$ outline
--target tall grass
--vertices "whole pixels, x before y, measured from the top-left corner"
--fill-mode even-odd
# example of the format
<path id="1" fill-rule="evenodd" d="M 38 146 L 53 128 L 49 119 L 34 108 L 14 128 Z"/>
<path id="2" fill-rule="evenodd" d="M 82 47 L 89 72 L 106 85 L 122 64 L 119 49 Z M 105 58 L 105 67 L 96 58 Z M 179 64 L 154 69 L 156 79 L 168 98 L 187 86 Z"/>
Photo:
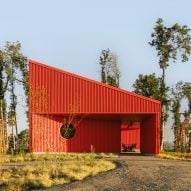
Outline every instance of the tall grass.
<path id="1" fill-rule="evenodd" d="M 53 154 L 49 153 L 37 154 L 30 153 L 24 154 L 8 155 L 4 155 L 0 156 L 0 163 L 11 163 L 18 162 L 35 161 L 42 161 L 57 160 L 62 161 L 66 160 L 83 159 L 89 158 L 91 154 L 95 155 L 95 159 L 99 159 L 112 158 L 118 157 L 118 155 L 111 153 L 99 153 L 97 154 L 93 152 L 89 153 L 71 153 Z"/>
<path id="2" fill-rule="evenodd" d="M 97 154 L 93 152 L 89 153 L 71 153 L 55 154 L 47 153 L 41 154 L 37 154 L 29 153 L 25 154 L 9 155 L 4 155 L 0 156 L 0 163 L 14 163 L 30 161 L 61 161 L 79 159 L 87 159 L 91 156 L 93 155 L 95 159 L 113 158 L 118 157 L 119 156 L 111 153 L 99 153 Z"/>
<path id="3" fill-rule="evenodd" d="M 191 153 L 187 153 L 175 152 L 161 152 L 159 155 L 159 157 L 168 159 L 181 160 L 186 160 L 191 161 Z"/>
<path id="4" fill-rule="evenodd" d="M 41 188 L 45 188 L 67 183 L 76 180 L 81 180 L 88 176 L 94 175 L 100 172 L 109 170 L 115 168 L 115 165 L 111 162 L 106 161 L 101 159 L 117 157 L 118 156 L 111 153 L 107 154 L 103 153 L 99 154 L 95 154 L 92 148 L 92 153 L 73 153 L 53 154 L 49 153 L 39 154 L 34 154 L 30 153 L 26 154 L 21 153 L 16 155 L 6 155 L 0 156 L 0 190 L 12 191 L 21 191 Z M 34 166 L 34 165 L 28 166 L 13 168 L 4 169 L 2 164 L 6 165 L 6 163 L 15 163 L 22 162 L 22 163 L 27 161 L 39 161 L 38 166 Z"/>
<path id="5" fill-rule="evenodd" d="M 101 172 L 109 170 L 115 168 L 115 164 L 111 162 L 103 160 L 98 159 L 92 160 L 91 154 L 85 156 L 85 158 L 78 160 L 75 157 L 75 160 L 66 161 L 66 163 L 48 163 L 43 161 L 40 165 L 36 166 L 28 166 L 17 168 L 1 169 L 0 178 L 0 190 L 15 191 L 32 190 L 30 189 L 46 188 L 58 185 L 63 184 L 76 180 L 81 180 L 88 176 L 91 176 Z"/>

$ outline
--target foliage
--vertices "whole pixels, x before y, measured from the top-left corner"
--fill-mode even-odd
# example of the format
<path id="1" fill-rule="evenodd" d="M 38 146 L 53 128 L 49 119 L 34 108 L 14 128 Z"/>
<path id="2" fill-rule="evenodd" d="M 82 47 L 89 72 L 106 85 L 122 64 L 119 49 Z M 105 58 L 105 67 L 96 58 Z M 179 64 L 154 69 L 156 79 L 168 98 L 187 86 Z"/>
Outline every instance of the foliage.
<path id="1" fill-rule="evenodd" d="M 7 149 L 7 132 L 6 115 L 6 107 L 5 94 L 7 90 L 8 84 L 10 78 L 9 73 L 9 69 L 7 65 L 4 61 L 4 55 L 2 50 L 0 50 L 0 153 L 5 153 Z"/>
<path id="2" fill-rule="evenodd" d="M 178 82 L 175 87 L 174 89 L 173 87 L 171 91 L 173 96 L 172 101 L 172 110 L 171 110 L 173 114 L 174 124 L 173 123 L 174 137 L 174 143 L 175 149 L 176 151 L 180 151 L 179 148 L 180 150 L 181 136 L 181 115 L 180 111 L 181 105 L 181 101 L 183 97 L 182 88 L 183 82 Z"/>
<path id="3" fill-rule="evenodd" d="M 85 114 L 80 116 L 78 114 L 80 110 L 80 104 L 78 99 L 77 99 L 75 100 L 74 100 L 73 104 L 71 104 L 69 105 L 68 114 L 63 117 L 63 123 L 60 129 L 60 134 L 64 139 L 65 142 L 67 140 L 65 139 L 70 139 L 75 135 L 76 131 L 76 130 L 86 115 Z"/>
<path id="4" fill-rule="evenodd" d="M 161 78 L 159 77 L 155 77 L 157 76 L 153 73 L 154 74 L 146 75 L 140 74 L 133 85 L 134 90 L 133 91 L 138 94 L 155 99 L 161 101 L 161 91 L 160 93 L 161 85 Z"/>
<path id="5" fill-rule="evenodd" d="M 19 146 L 19 152 L 25 152 L 29 151 L 29 131 L 30 130 L 26 129 L 22 131 L 18 134 Z"/>
<path id="6" fill-rule="evenodd" d="M 188 82 L 184 83 L 184 84 L 182 88 L 183 94 L 186 99 L 187 99 L 188 103 L 188 113 L 191 114 L 191 83 Z"/>
<path id="7" fill-rule="evenodd" d="M 162 92 L 163 87 L 162 78 L 158 77 L 153 73 L 153 74 L 148 75 L 144 75 L 140 74 L 133 85 L 134 90 L 133 91 L 138 94 L 140 94 L 144 96 L 149 97 L 160 101 L 165 104 L 164 105 L 165 109 L 162 114 L 163 116 L 163 121 L 166 122 L 168 118 L 168 109 L 169 105 L 167 101 L 168 100 L 167 91 L 168 93 L 169 88 L 167 87 L 165 87 L 165 91 L 166 93 L 164 95 Z"/>
<path id="8" fill-rule="evenodd" d="M 189 136 L 188 131 L 191 125 L 190 119 L 190 115 L 189 113 L 185 111 L 184 114 L 184 119 L 182 123 L 181 124 L 181 152 L 190 152 L 190 146 L 191 148 L 190 141 L 191 141 Z"/>
<path id="9" fill-rule="evenodd" d="M 159 65 L 161 69 L 165 69 L 169 66 L 169 62 L 171 59 L 174 63 L 176 61 L 180 53 L 181 61 L 184 62 L 188 61 L 190 53 L 191 53 L 191 38 L 189 33 L 190 29 L 185 25 L 182 26 L 177 23 L 169 27 L 164 26 L 163 21 L 160 17 L 156 23 L 154 30 L 155 31 L 151 34 L 152 40 L 149 44 L 154 47 L 157 51 L 157 54 L 159 58 Z"/>
<path id="10" fill-rule="evenodd" d="M 101 81 L 104 83 L 114 86 L 119 87 L 119 83 L 120 73 L 117 62 L 117 56 L 113 53 L 109 50 L 111 49 L 105 49 L 107 50 L 102 50 L 101 57 L 100 55 L 100 60 L 99 64 L 101 65 Z"/>
<path id="11" fill-rule="evenodd" d="M 9 68 L 9 77 L 10 77 L 8 89 L 10 92 L 10 100 L 11 102 L 9 107 L 8 124 L 13 128 L 11 129 L 15 128 L 16 134 L 16 138 L 18 138 L 18 131 L 16 115 L 17 99 L 16 90 L 15 92 L 16 84 L 21 81 L 23 82 L 23 79 L 19 79 L 18 71 L 19 73 L 20 71 L 22 75 L 24 69 L 23 66 L 25 66 L 26 68 L 27 63 L 27 59 L 21 52 L 21 45 L 19 42 L 13 43 L 7 42 L 5 46 L 4 55 L 4 60 Z M 23 84 L 24 88 L 24 90 L 27 85 L 25 84 Z"/>
<path id="12" fill-rule="evenodd" d="M 176 86 L 171 90 L 172 94 L 172 110 L 174 122 L 173 126 L 174 134 L 174 141 L 175 151 L 183 152 L 187 151 L 188 153 L 189 149 L 189 138 L 188 131 L 191 126 L 190 119 L 190 104 L 191 93 L 189 83 L 184 83 L 181 81 L 176 84 Z M 181 105 L 181 101 L 185 98 L 187 98 L 188 102 L 188 110 L 183 113 L 181 113 L 180 111 Z M 183 114 L 183 121 L 181 121 L 181 115 Z"/>
<path id="13" fill-rule="evenodd" d="M 16 109 L 17 105 L 17 101 L 16 88 L 18 84 L 22 85 L 26 95 L 26 99 L 27 105 L 28 107 L 28 70 L 27 59 L 21 52 L 21 45 L 19 42 L 13 43 L 7 42 L 4 49 L 0 51 L 1 53 L 0 60 L 1 64 L 0 71 L 0 109 L 1 123 L 2 123 L 0 128 L 5 130 L 4 131 L 4 138 L 3 136 L 1 140 L 5 143 L 0 144 L 0 148 L 4 148 L 2 152 L 5 152 L 7 148 L 7 142 L 6 144 L 7 136 L 7 132 L 6 121 L 13 131 L 11 131 L 13 142 L 13 149 L 16 149 L 17 144 L 16 146 L 16 141 L 18 141 L 18 135 L 17 118 Z M 7 105 L 4 103 L 7 102 L 11 104 Z M 7 95 L 5 94 L 8 93 Z"/>
<path id="14" fill-rule="evenodd" d="M 185 25 L 182 26 L 176 23 L 170 27 L 166 27 L 163 23 L 163 19 L 159 18 L 156 23 L 155 28 L 154 26 L 154 31 L 151 35 L 152 39 L 149 43 L 151 46 L 155 48 L 157 52 L 157 56 L 159 57 L 159 65 L 162 70 L 162 85 L 161 92 L 163 99 L 161 103 L 162 103 L 161 121 L 161 149 L 163 149 L 163 135 L 166 113 L 168 113 L 168 106 L 169 104 L 167 100 L 165 100 L 167 93 L 167 86 L 165 81 L 166 79 L 166 69 L 168 68 L 170 61 L 176 62 L 179 57 L 180 57 L 182 62 L 187 62 L 191 53 L 191 44 L 190 29 Z"/>
<path id="15" fill-rule="evenodd" d="M 14 149 L 13 144 L 13 136 L 16 136 L 12 134 L 10 134 L 8 138 L 9 140 L 9 144 L 8 153 L 14 154 L 19 153 L 25 153 L 29 151 L 29 131 L 30 130 L 26 129 L 22 131 L 18 134 L 18 143 L 19 147 L 14 150 L 13 147 Z M 16 140 L 16 137 L 15 138 Z"/>

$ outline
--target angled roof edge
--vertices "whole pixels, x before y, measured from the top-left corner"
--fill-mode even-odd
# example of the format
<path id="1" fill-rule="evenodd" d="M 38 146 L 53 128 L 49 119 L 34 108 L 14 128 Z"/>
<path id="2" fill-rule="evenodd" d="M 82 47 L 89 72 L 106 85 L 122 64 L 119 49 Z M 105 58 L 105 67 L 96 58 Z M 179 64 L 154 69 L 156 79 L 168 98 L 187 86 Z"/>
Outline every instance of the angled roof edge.
<path id="1" fill-rule="evenodd" d="M 126 93 L 131 95 L 134 96 L 138 97 L 142 99 L 157 103 L 158 104 L 160 104 L 160 101 L 147 97 L 131 92 L 123 89 L 112 86 L 95 80 L 82 76 L 66 71 L 52 66 L 50 66 L 46 64 L 39 62 L 29 59 L 28 62 L 34 64 L 39 65 L 48 69 L 54 70 L 58 72 L 64 73 L 70 76 L 71 76 L 81 79 L 85 80 L 98 85 L 112 89 L 117 91 L 120 92 Z"/>

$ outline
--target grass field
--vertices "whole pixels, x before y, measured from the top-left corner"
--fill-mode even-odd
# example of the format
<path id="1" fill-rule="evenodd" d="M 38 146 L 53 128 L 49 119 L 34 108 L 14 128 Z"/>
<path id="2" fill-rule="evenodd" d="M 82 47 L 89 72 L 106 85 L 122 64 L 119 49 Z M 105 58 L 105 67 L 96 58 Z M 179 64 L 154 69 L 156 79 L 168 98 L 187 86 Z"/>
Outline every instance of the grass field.
<path id="1" fill-rule="evenodd" d="M 13 191 L 21 191 L 42 188 L 46 188 L 67 183 L 77 180 L 81 180 L 88 176 L 94 175 L 100 172 L 107 171 L 115 168 L 115 164 L 111 162 L 106 160 L 107 158 L 116 157 L 116 155 L 110 154 L 100 154 L 91 153 L 87 154 L 40 154 L 36 155 L 32 154 L 20 155 L 13 156 L 7 155 L 1 156 L 0 175 L 0 190 Z M 21 167 L 17 167 L 16 164 L 18 162 L 24 164 L 25 161 L 39 161 L 37 165 L 33 165 L 33 162 L 29 165 Z M 3 164 L 4 166 L 11 162 L 15 162 L 15 168 L 3 168 Z"/>
<path id="2" fill-rule="evenodd" d="M 159 155 L 159 157 L 169 159 L 180 160 L 184 160 L 191 161 L 191 153 L 187 153 L 173 152 L 161 152 Z"/>
<path id="3" fill-rule="evenodd" d="M 0 155 L 0 164 L 5 163 L 13 163 L 31 161 L 58 161 L 80 159 L 86 160 L 84 159 L 89 158 L 90 154 L 86 153 L 72 153 L 54 154 L 49 153 L 39 154 L 28 153 L 26 154 L 8 155 Z M 118 157 L 119 156 L 112 153 L 100 153 L 98 154 L 94 153 L 90 153 L 94 155 L 95 155 L 95 159 L 99 159 L 112 158 Z"/>

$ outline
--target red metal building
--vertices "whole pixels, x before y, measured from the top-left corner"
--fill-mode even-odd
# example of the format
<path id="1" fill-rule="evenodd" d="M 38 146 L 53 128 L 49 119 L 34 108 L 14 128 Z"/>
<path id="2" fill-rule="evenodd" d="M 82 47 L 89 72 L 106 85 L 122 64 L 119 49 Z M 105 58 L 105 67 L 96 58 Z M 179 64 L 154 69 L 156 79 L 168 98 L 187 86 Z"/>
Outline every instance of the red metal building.
<path id="1" fill-rule="evenodd" d="M 160 145 L 160 102 L 122 89 L 113 87 L 93 80 L 64 71 L 30 60 L 29 62 L 30 106 L 30 151 L 35 152 L 90 152 L 91 148 L 94 148 L 95 152 L 111 152 L 120 153 L 122 144 L 136 144 L 136 148 L 146 154 L 155 154 L 159 153 Z"/>

